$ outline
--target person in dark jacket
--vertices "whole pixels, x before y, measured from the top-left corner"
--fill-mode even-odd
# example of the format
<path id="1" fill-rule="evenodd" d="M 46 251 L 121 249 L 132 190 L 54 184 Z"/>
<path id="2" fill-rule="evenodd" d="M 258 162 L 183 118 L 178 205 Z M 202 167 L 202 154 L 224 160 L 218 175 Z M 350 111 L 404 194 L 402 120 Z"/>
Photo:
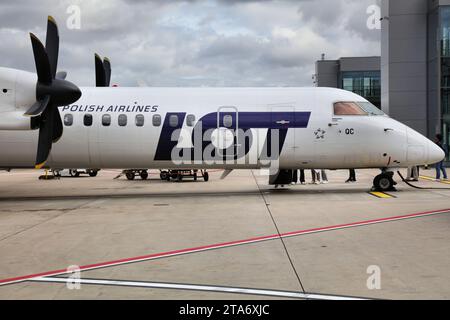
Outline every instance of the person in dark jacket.
<path id="1" fill-rule="evenodd" d="M 295 169 L 293 171 L 293 179 L 292 184 L 297 184 L 298 182 L 298 171 L 299 170 Z"/>
<path id="2" fill-rule="evenodd" d="M 300 169 L 300 182 L 303 186 L 304 185 L 306 184 L 305 175 L 305 171 L 304 169 Z"/>
<path id="3" fill-rule="evenodd" d="M 349 169 L 349 179 L 345 182 L 348 183 L 354 182 L 358 181 L 356 179 L 356 173 L 355 169 Z"/>
<path id="4" fill-rule="evenodd" d="M 439 181 L 441 180 L 441 172 L 442 170 L 444 180 L 447 180 L 448 178 L 446 170 L 444 166 L 444 160 L 442 160 L 442 161 L 436 164 L 436 180 Z M 447 157 L 447 150 L 444 148 L 442 136 L 441 134 L 437 134 L 436 137 L 435 142 L 446 154 Z"/>

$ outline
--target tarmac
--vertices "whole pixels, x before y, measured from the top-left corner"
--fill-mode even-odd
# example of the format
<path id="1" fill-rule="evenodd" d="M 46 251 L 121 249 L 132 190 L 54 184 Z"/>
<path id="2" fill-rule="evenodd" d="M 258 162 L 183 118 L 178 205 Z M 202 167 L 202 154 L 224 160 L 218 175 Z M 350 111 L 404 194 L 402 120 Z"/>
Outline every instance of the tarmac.
<path id="1" fill-rule="evenodd" d="M 11 172 L 0 172 L 0 299 L 277 299 L 450 299 L 450 183 L 430 180 L 434 175 L 434 170 L 423 170 L 421 180 L 412 184 L 426 189 L 414 189 L 396 178 L 398 191 L 384 194 L 369 192 L 377 170 L 357 170 L 358 183 L 347 184 L 348 171 L 328 171 L 329 184 L 294 185 L 278 189 L 268 186 L 268 177 L 261 171 L 234 171 L 224 180 L 220 180 L 221 171 L 210 171 L 210 182 L 188 180 L 181 182 L 160 181 L 158 171 L 152 171 L 148 180 L 113 179 L 121 172 L 117 170 L 102 170 L 96 178 L 86 176 L 45 181 L 37 179 L 43 171 L 20 170 Z"/>

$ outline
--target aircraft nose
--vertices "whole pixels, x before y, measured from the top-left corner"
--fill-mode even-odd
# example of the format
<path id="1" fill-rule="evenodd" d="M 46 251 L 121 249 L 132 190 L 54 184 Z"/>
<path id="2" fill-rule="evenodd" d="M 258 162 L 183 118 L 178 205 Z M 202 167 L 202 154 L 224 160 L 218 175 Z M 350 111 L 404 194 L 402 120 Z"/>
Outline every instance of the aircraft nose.
<path id="1" fill-rule="evenodd" d="M 445 158 L 445 154 L 443 150 L 437 145 L 431 141 L 428 142 L 428 147 L 429 155 L 428 160 L 429 164 L 433 164 L 437 163 L 441 161 Z"/>

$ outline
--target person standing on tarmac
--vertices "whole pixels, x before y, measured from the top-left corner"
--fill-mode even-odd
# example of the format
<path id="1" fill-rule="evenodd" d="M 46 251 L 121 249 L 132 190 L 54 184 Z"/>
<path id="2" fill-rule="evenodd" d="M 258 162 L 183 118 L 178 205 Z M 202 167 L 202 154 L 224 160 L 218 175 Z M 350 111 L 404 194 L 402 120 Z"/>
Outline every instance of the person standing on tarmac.
<path id="1" fill-rule="evenodd" d="M 448 180 L 448 178 L 446 170 L 444 166 L 444 160 L 442 160 L 442 161 L 436 164 L 436 181 L 440 181 L 441 179 L 441 172 L 442 170 L 444 180 Z M 446 158 L 448 155 L 448 150 L 445 149 L 443 143 L 443 138 L 441 134 L 437 134 L 436 136 L 435 143 L 445 152 Z"/>
<path id="2" fill-rule="evenodd" d="M 358 181 L 356 179 L 356 173 L 355 169 L 349 169 L 349 177 L 347 181 L 345 182 L 348 183 L 354 182 Z"/>
<path id="3" fill-rule="evenodd" d="M 320 184 L 320 175 L 319 171 L 315 169 L 311 169 L 311 175 L 312 179 L 311 184 Z"/>
<path id="4" fill-rule="evenodd" d="M 326 172 L 327 171 L 323 169 L 322 168 L 320 173 L 321 175 L 321 183 L 324 184 L 328 184 L 328 178 Z"/>
<path id="5" fill-rule="evenodd" d="M 293 179 L 292 184 L 297 184 L 298 182 L 298 171 L 299 170 L 295 169 L 293 171 Z"/>
<path id="6" fill-rule="evenodd" d="M 420 170 L 419 166 L 415 166 L 413 167 L 409 167 L 407 171 L 407 181 L 411 181 L 415 182 L 419 181 L 420 171 Z"/>
<path id="7" fill-rule="evenodd" d="M 304 169 L 300 169 L 300 183 L 301 185 L 305 185 L 306 184 L 305 175 L 305 171 Z"/>

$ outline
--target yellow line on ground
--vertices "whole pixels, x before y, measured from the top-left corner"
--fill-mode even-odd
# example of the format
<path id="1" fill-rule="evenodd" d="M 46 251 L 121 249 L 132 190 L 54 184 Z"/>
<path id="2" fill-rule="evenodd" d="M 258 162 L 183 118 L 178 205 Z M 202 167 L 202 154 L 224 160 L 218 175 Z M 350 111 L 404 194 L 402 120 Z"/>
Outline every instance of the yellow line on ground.
<path id="1" fill-rule="evenodd" d="M 394 198 L 394 197 L 386 193 L 382 192 L 370 192 L 370 194 L 376 197 L 384 199 L 393 198 Z"/>
<path id="2" fill-rule="evenodd" d="M 430 181 L 443 183 L 446 184 L 450 184 L 450 181 L 448 180 L 446 180 L 436 181 L 436 179 L 431 177 L 425 176 L 420 176 L 420 178 L 426 180 Z"/>

